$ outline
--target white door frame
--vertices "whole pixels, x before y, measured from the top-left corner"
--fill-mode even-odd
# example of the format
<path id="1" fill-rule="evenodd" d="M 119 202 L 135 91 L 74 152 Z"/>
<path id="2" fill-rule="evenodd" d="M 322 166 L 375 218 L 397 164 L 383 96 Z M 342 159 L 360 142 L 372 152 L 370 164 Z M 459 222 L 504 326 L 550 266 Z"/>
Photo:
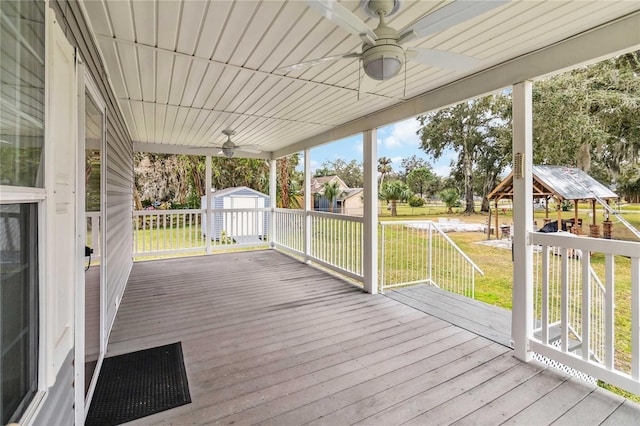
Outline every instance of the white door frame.
<path id="1" fill-rule="evenodd" d="M 77 234 L 79 251 L 77 262 L 76 298 L 75 303 L 76 321 L 75 352 L 75 418 L 76 424 L 84 424 L 95 388 L 106 350 L 105 331 L 106 327 L 105 284 L 105 274 L 106 266 L 104 225 L 105 207 L 106 169 L 104 165 L 106 142 L 106 105 L 93 79 L 80 59 L 78 59 L 78 123 L 77 204 L 78 230 Z M 102 136 L 100 146 L 101 163 L 100 172 L 100 232 L 99 251 L 101 255 L 100 268 L 100 311 L 99 338 L 100 344 L 98 360 L 86 396 L 85 395 L 85 292 L 84 247 L 86 243 L 86 205 L 85 169 L 86 155 L 85 137 L 85 93 L 87 93 L 102 112 Z"/>

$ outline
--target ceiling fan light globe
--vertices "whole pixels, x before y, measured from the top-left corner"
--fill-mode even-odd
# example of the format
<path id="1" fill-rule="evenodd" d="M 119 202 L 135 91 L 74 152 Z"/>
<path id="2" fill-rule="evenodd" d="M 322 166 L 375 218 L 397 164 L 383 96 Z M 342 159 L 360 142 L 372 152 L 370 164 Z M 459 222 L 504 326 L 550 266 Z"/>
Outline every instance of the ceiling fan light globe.
<path id="1" fill-rule="evenodd" d="M 232 158 L 234 154 L 235 148 L 235 144 L 229 140 L 222 145 L 222 151 L 224 155 L 228 158 Z"/>
<path id="2" fill-rule="evenodd" d="M 372 79 L 381 81 L 390 79 L 399 73 L 404 63 L 404 52 L 402 48 L 396 45 L 385 44 L 376 46 L 369 49 L 363 53 L 363 67 L 366 74 Z"/>
<path id="3" fill-rule="evenodd" d="M 382 57 L 373 60 L 366 64 L 364 69 L 366 74 L 373 79 L 382 81 L 383 80 L 387 80 L 397 75 L 402 67 L 402 62 L 396 58 L 386 58 Z"/>

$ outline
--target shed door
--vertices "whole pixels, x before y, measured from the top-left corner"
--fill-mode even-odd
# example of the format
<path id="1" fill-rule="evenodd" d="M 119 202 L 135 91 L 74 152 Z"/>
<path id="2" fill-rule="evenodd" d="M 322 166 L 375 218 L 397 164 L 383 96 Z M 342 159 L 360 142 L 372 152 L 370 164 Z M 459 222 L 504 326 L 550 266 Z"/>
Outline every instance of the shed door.
<path id="1" fill-rule="evenodd" d="M 263 216 L 257 212 L 253 211 L 246 212 L 230 212 L 224 214 L 223 228 L 227 236 L 233 237 L 240 236 L 260 236 L 263 229 Z M 256 196 L 239 196 L 235 197 L 224 197 L 223 204 L 224 209 L 256 209 L 260 207 L 264 207 L 264 200 Z"/>

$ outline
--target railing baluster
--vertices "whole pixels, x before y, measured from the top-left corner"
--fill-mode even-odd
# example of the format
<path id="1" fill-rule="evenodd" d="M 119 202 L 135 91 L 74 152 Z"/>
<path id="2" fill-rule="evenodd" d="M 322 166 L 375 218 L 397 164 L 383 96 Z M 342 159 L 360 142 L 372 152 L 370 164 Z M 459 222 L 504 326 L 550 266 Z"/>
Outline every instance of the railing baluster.
<path id="1" fill-rule="evenodd" d="M 640 381 L 640 257 L 632 257 L 631 260 L 631 332 L 632 339 L 631 350 L 631 376 L 636 381 Z"/>
<path id="2" fill-rule="evenodd" d="M 560 254 L 561 258 L 561 304 L 560 308 L 561 318 L 561 349 L 563 353 L 568 351 L 569 321 L 569 281 L 568 258 L 567 259 L 568 252 L 567 248 L 561 248 Z"/>
<path id="3" fill-rule="evenodd" d="M 590 273 L 590 253 L 583 253 L 582 258 L 582 318 L 582 358 L 589 361 L 591 348 L 590 330 L 591 320 L 590 322 L 591 310 L 591 296 Z"/>
<path id="4" fill-rule="evenodd" d="M 605 290 L 606 288 L 605 300 L 605 365 L 608 370 L 613 370 L 614 366 L 614 299 L 615 290 L 614 267 L 614 256 L 611 254 L 606 254 L 605 259 Z"/>
<path id="5" fill-rule="evenodd" d="M 542 340 L 544 344 L 549 344 L 549 335 L 548 337 L 549 329 L 549 246 L 542 246 L 541 256 L 542 264 L 542 305 L 541 309 L 542 329 Z"/>

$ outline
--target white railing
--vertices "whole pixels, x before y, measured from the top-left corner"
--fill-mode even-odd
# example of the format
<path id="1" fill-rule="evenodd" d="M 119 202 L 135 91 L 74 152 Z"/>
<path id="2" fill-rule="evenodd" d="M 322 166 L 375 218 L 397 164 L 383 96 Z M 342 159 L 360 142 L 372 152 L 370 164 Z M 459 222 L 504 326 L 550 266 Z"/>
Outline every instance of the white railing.
<path id="1" fill-rule="evenodd" d="M 294 252 L 295 254 L 304 255 L 305 214 L 303 210 L 275 208 L 274 212 L 275 218 L 275 224 L 273 232 L 273 240 L 276 247 Z"/>
<path id="2" fill-rule="evenodd" d="M 247 246 L 254 247 L 268 245 L 269 241 L 269 226 L 270 208 L 255 208 L 249 209 L 245 208 L 243 209 L 212 209 L 212 221 L 210 225 L 210 231 L 211 249 L 216 250 Z M 206 212 L 203 216 L 202 223 L 204 224 L 206 220 Z M 203 237 L 206 238 L 206 229 L 203 229 Z"/>
<path id="3" fill-rule="evenodd" d="M 100 240 L 102 231 L 101 216 L 101 212 L 85 212 L 86 222 L 86 241 L 85 245 L 93 250 L 91 257 L 92 262 L 101 260 L 101 247 Z"/>
<path id="4" fill-rule="evenodd" d="M 206 242 L 202 232 L 204 209 L 186 209 L 184 210 L 142 210 L 133 212 L 133 256 L 139 256 L 160 255 L 195 252 L 200 252 L 206 249 Z"/>
<path id="5" fill-rule="evenodd" d="M 275 209 L 274 246 L 292 252 L 331 270 L 359 281 L 363 280 L 362 258 L 363 254 L 362 237 L 363 218 L 332 213 L 286 209 Z M 305 233 L 308 226 L 309 245 L 305 249 Z"/>
<path id="6" fill-rule="evenodd" d="M 437 224 L 431 221 L 388 221 L 381 222 L 380 243 L 379 278 L 381 292 L 389 288 L 424 283 L 440 287 L 448 291 L 464 295 L 473 298 L 475 294 L 475 274 L 484 275 L 482 271 L 440 228 Z"/>
<path id="7" fill-rule="evenodd" d="M 532 244 L 541 246 L 539 278 L 539 287 L 532 290 L 539 300 L 533 310 L 538 313 L 535 319 L 539 325 L 529 338 L 531 350 L 541 355 L 596 378 L 640 395 L 640 243 L 634 242 L 578 237 L 560 233 L 548 234 L 533 232 L 530 239 Z M 604 284 L 594 277 L 593 270 L 605 278 Z"/>
<path id="8" fill-rule="evenodd" d="M 309 211 L 311 234 L 311 244 L 309 258 L 319 264 L 359 281 L 363 281 L 363 237 L 362 233 L 363 227 L 363 218 L 332 213 Z"/>
<path id="9" fill-rule="evenodd" d="M 269 209 L 211 209 L 212 219 L 209 234 L 206 228 L 206 209 L 166 210 L 152 210 L 134 211 L 133 217 L 134 247 L 134 256 L 151 256 L 184 253 L 193 253 L 206 251 L 208 245 L 211 250 L 220 250 L 244 247 L 264 246 L 268 244 L 268 227 Z M 207 244 L 207 235 L 211 237 Z"/>
<path id="10" fill-rule="evenodd" d="M 547 276 L 547 321 L 550 327 L 549 334 L 549 343 L 559 342 L 560 337 L 562 286 L 563 266 L 567 269 L 568 308 L 569 350 L 580 353 L 583 349 L 582 328 L 582 300 L 583 266 L 581 260 L 582 254 L 581 250 L 567 250 L 565 263 L 563 259 L 563 249 L 548 246 L 543 249 L 534 251 L 534 321 L 535 326 L 534 333 L 539 337 L 542 332 L 542 277 L 545 269 Z M 604 313 L 606 292 L 605 288 L 591 264 L 587 273 L 590 296 L 590 303 L 591 322 L 589 339 L 590 343 L 590 357 L 596 361 L 600 362 L 604 359 L 605 345 L 604 337 L 605 325 Z"/>

